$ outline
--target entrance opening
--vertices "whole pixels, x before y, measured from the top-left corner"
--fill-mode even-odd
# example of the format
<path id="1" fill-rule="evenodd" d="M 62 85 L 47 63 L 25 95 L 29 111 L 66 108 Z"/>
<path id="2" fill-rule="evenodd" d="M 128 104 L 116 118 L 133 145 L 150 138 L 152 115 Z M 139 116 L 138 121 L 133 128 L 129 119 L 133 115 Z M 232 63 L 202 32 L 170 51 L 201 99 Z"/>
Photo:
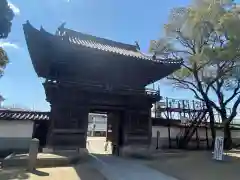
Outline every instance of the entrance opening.
<path id="1" fill-rule="evenodd" d="M 90 153 L 99 154 L 111 154 L 111 142 L 107 141 L 107 124 L 108 118 L 107 113 L 101 112 L 99 113 L 89 113 L 88 120 L 88 128 L 86 146 L 87 148 Z"/>
<path id="2" fill-rule="evenodd" d="M 108 111 L 110 112 L 93 113 L 89 113 L 88 124 L 88 134 L 87 138 L 86 145 L 87 148 L 90 153 L 99 154 L 108 154 L 119 155 L 120 149 L 123 144 L 123 124 L 124 126 L 123 117 L 123 113 L 119 111 Z"/>

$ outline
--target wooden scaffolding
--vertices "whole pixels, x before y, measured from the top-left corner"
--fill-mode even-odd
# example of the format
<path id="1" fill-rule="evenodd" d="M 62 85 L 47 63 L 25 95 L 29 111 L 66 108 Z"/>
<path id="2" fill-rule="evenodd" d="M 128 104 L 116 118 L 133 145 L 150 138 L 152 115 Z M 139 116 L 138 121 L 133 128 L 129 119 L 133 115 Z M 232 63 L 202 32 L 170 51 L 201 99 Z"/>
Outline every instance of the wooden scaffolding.
<path id="1" fill-rule="evenodd" d="M 208 124 L 209 118 L 208 111 L 204 103 L 199 101 L 193 100 L 183 100 L 168 98 L 163 98 L 162 100 L 154 105 L 155 112 L 155 118 L 163 119 L 167 119 L 169 121 L 168 126 L 169 148 L 180 148 L 184 149 L 189 148 L 189 142 L 196 144 L 195 148 L 199 149 L 201 144 L 202 143 L 206 143 L 205 148 L 210 148 L 210 145 L 208 135 Z M 171 133 L 171 128 L 172 128 L 171 124 L 174 124 L 173 121 L 179 121 L 178 126 L 180 130 L 176 137 L 172 138 Z M 205 128 L 205 138 L 199 136 L 199 128 Z M 195 138 L 192 137 L 195 135 Z"/>

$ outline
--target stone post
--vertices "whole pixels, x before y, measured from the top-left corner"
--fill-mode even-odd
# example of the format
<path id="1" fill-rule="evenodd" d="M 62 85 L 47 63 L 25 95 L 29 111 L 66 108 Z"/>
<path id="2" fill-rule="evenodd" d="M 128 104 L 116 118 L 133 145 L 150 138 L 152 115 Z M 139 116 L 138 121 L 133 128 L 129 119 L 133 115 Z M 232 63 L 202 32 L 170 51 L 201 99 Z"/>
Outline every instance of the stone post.
<path id="1" fill-rule="evenodd" d="M 28 169 L 30 172 L 34 170 L 35 170 L 37 161 L 38 150 L 39 146 L 39 140 L 35 138 L 36 139 L 32 139 L 30 144 L 29 153 L 28 168 Z"/>
<path id="2" fill-rule="evenodd" d="M 159 149 L 160 143 L 160 131 L 157 131 L 157 144 L 156 149 Z"/>

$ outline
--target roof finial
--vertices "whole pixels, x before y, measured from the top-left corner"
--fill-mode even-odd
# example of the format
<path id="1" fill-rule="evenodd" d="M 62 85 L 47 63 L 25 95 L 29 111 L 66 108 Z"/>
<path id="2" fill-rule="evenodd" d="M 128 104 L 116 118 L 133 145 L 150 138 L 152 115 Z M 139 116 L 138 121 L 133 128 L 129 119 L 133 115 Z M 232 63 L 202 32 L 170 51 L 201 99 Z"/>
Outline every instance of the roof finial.
<path id="1" fill-rule="evenodd" d="M 66 24 L 66 22 L 63 22 L 59 27 L 58 29 L 63 29 Z"/>
<path id="2" fill-rule="evenodd" d="M 135 43 L 137 50 L 140 50 L 140 47 L 138 41 L 135 41 Z"/>
<path id="3" fill-rule="evenodd" d="M 44 29 L 42 25 L 41 24 L 40 31 L 44 31 Z"/>
<path id="4" fill-rule="evenodd" d="M 55 34 L 58 35 L 62 35 L 64 31 L 64 27 L 66 24 L 66 22 L 63 22 L 58 28 Z"/>

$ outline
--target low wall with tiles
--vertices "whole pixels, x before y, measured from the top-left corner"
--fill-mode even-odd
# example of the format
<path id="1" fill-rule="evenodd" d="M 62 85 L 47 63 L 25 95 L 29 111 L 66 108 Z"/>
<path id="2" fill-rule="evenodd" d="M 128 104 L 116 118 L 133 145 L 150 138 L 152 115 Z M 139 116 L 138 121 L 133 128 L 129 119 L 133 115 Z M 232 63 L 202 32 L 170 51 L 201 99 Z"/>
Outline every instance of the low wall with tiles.
<path id="1" fill-rule="evenodd" d="M 30 142 L 32 138 L 33 130 L 33 122 L 29 120 L 15 120 L 9 121 L 1 120 L 0 123 L 0 150 L 1 152 L 6 151 L 28 151 Z"/>

